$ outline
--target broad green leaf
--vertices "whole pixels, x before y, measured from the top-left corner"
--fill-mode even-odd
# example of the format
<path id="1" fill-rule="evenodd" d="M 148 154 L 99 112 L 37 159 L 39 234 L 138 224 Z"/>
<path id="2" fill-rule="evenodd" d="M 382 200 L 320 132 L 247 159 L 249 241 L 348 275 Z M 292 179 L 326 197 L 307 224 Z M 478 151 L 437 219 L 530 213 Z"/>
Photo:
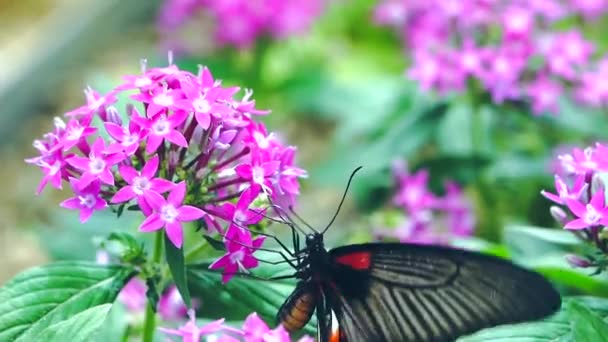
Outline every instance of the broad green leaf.
<path id="1" fill-rule="evenodd" d="M 71 329 L 71 324 L 81 324 L 79 320 L 70 320 L 75 316 L 91 308 L 113 302 L 118 294 L 125 284 L 135 273 L 132 269 L 120 266 L 104 266 L 88 262 L 58 262 L 28 270 L 18 275 L 3 286 L 0 290 L 0 341 L 36 341 L 39 336 L 52 326 L 59 324 L 64 324 L 62 329 Z M 91 311 L 87 315 L 97 314 L 101 315 L 101 311 Z"/>
<path id="2" fill-rule="evenodd" d="M 177 248 L 170 240 L 166 234 L 164 234 L 165 238 L 164 242 L 166 259 L 167 262 L 174 281 L 179 292 L 184 302 L 189 309 L 191 306 L 191 299 L 187 283 L 187 278 L 183 252 L 183 248 Z"/>
<path id="3" fill-rule="evenodd" d="M 568 313 L 570 315 L 573 325 L 573 333 L 574 341 L 579 342 L 601 342 L 608 341 L 608 324 L 600 317 L 584 306 L 576 302 L 569 302 Z"/>
<path id="4" fill-rule="evenodd" d="M 121 341 L 127 330 L 129 325 L 129 322 L 125 306 L 119 302 L 115 302 L 112 307 L 106 319 L 100 329 L 96 332 L 94 342 Z"/>
<path id="5" fill-rule="evenodd" d="M 187 266 L 189 286 L 193 296 L 201 299 L 206 309 L 201 313 L 206 317 L 213 319 L 224 316 L 227 320 L 242 321 L 252 312 L 257 312 L 269 326 L 275 326 L 275 317 L 282 304 L 293 290 L 295 283 L 293 279 L 271 281 L 256 279 L 244 276 L 236 276 L 224 285 L 221 279 L 221 273 L 208 269 L 210 262 L 198 264 Z M 294 272 L 290 266 L 285 264 L 277 265 L 263 264 L 251 271 L 256 277 L 267 278 L 279 275 L 287 275 Z M 264 253 L 257 251 L 256 256 L 262 259 L 271 259 L 270 253 Z M 314 332 L 316 324 L 314 318 L 308 326 L 308 332 Z"/>
<path id="6" fill-rule="evenodd" d="M 571 303 L 575 303 L 586 308 L 599 318 L 604 319 L 608 316 L 608 300 L 603 298 L 591 297 L 571 297 L 563 299 L 562 307 L 559 312 L 543 320 L 510 325 L 504 325 L 483 330 L 479 332 L 469 336 L 459 338 L 456 342 L 552 342 L 556 341 L 563 342 L 578 342 L 578 339 L 573 339 L 573 327 L 571 323 L 575 319 L 568 308 Z"/>
<path id="7" fill-rule="evenodd" d="M 35 340 L 40 341 L 59 341 L 82 342 L 90 341 L 93 336 L 104 322 L 113 304 L 104 304 L 89 308 L 63 321 L 61 321 L 48 327 L 38 335 L 36 336 Z"/>

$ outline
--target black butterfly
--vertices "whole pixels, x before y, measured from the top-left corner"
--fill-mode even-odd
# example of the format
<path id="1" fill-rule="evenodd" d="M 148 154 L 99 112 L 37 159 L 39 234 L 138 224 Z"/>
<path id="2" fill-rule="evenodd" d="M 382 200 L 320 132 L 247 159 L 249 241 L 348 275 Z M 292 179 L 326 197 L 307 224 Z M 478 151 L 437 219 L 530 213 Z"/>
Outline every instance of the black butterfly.
<path id="1" fill-rule="evenodd" d="M 560 294 L 539 274 L 522 268 L 500 258 L 473 252 L 445 247 L 396 243 L 372 243 L 342 246 L 328 251 L 324 246 L 323 235 L 336 217 L 337 213 L 323 231 L 306 235 L 306 246 L 300 249 L 297 231 L 303 231 L 290 220 L 283 220 L 292 227 L 295 252 L 291 252 L 281 244 L 294 260 L 285 259 L 296 269 L 295 275 L 276 278 L 295 277 L 298 281 L 296 288 L 279 309 L 276 320 L 291 332 L 303 328 L 315 312 L 318 320 L 318 338 L 320 342 L 393 341 L 410 342 L 439 341 L 452 341 L 459 337 L 481 329 L 498 325 L 540 319 L 558 310 L 561 304 Z M 337 329 L 333 329 L 332 317 L 337 318 Z M 352 179 L 358 168 L 351 175 L 345 193 Z M 344 200 L 343 196 L 338 211 Z"/>

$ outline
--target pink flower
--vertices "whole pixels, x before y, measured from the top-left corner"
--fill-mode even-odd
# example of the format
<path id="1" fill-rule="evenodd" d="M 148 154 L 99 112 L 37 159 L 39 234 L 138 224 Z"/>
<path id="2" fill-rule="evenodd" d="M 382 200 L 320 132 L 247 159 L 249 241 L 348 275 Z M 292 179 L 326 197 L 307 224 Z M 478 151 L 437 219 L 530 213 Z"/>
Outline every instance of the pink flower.
<path id="1" fill-rule="evenodd" d="M 104 124 L 106 129 L 110 136 L 116 140 L 116 143 L 110 145 L 107 149 L 107 153 L 118 153 L 123 152 L 127 157 L 135 154 L 140 144 L 144 139 L 148 132 L 140 126 L 135 123 L 135 121 L 130 121 L 128 128 L 124 128 L 112 122 L 107 122 Z M 137 110 L 134 109 L 132 115 L 138 115 Z"/>
<path id="2" fill-rule="evenodd" d="M 576 177 L 576 180 L 571 190 L 568 187 L 561 177 L 555 174 L 555 189 L 557 190 L 557 194 L 550 193 L 544 190 L 541 191 L 541 194 L 548 199 L 558 204 L 566 205 L 567 200 L 578 200 L 586 190 L 588 185 L 585 182 L 585 175 L 580 175 Z"/>
<path id="3" fill-rule="evenodd" d="M 176 185 L 166 200 L 161 195 L 156 192 L 150 192 L 146 200 L 155 211 L 148 216 L 140 226 L 139 230 L 145 232 L 155 231 L 164 227 L 167 235 L 170 240 L 177 248 L 181 248 L 183 241 L 183 230 L 182 223 L 199 219 L 206 214 L 203 210 L 189 205 L 183 205 L 186 191 L 186 184 L 185 181 Z"/>
<path id="4" fill-rule="evenodd" d="M 188 309 L 184 303 L 182 298 L 180 294 L 175 285 L 171 285 L 163 293 L 160 297 L 157 310 L 160 316 L 163 320 L 168 321 L 177 320 L 186 317 Z"/>
<path id="5" fill-rule="evenodd" d="M 504 36 L 508 39 L 525 39 L 530 35 L 533 25 L 533 13 L 529 9 L 516 6 L 510 6 L 504 11 L 502 25 L 503 23 Z"/>
<path id="6" fill-rule="evenodd" d="M 125 305 L 126 309 L 131 312 L 137 313 L 142 312 L 145 310 L 147 303 L 147 299 L 146 295 L 147 287 L 145 283 L 141 279 L 134 277 L 125 285 L 121 291 L 118 296 L 118 300 Z"/>
<path id="7" fill-rule="evenodd" d="M 177 129 L 188 117 L 187 113 L 183 111 L 179 111 L 169 117 L 165 114 L 160 114 L 150 119 L 146 119 L 141 117 L 134 117 L 133 120 L 142 127 L 149 131 L 147 138 L 146 152 L 149 154 L 156 152 L 162 143 L 166 140 L 178 146 L 186 148 L 188 147 L 188 143 L 182 133 Z"/>
<path id="8" fill-rule="evenodd" d="M 236 205 L 230 202 L 223 204 L 219 209 L 219 215 L 230 223 L 231 226 L 234 225 L 241 228 L 257 223 L 263 219 L 263 216 L 249 209 L 250 206 L 260 193 L 260 186 L 253 185 L 246 190 L 242 192 Z"/>
<path id="9" fill-rule="evenodd" d="M 532 109 L 535 114 L 541 114 L 547 111 L 554 113 L 559 112 L 558 101 L 563 94 L 563 87 L 558 83 L 549 79 L 544 75 L 540 75 L 537 79 L 528 85 L 526 89 L 528 94 L 532 100 Z"/>
<path id="10" fill-rule="evenodd" d="M 92 89 L 89 87 L 84 91 L 86 96 L 87 102 L 88 104 L 66 113 L 66 116 L 78 116 L 89 117 L 96 113 L 100 114 L 103 117 L 105 113 L 105 107 L 106 107 L 116 102 L 117 100 L 114 93 L 112 92 L 104 96 L 102 96 L 97 92 Z"/>
<path id="11" fill-rule="evenodd" d="M 585 204 L 578 201 L 570 199 L 566 201 L 568 207 L 574 214 L 577 218 L 569 222 L 565 226 L 566 229 L 571 229 L 576 230 L 601 225 L 608 225 L 608 208 L 605 207 L 605 197 L 604 190 L 602 189 L 594 194 L 589 203 Z"/>
<path id="12" fill-rule="evenodd" d="M 604 0 L 569 0 L 570 4 L 577 10 L 581 12 L 584 16 L 590 19 L 594 19 L 598 17 L 604 13 L 608 8 L 608 1 Z"/>
<path id="13" fill-rule="evenodd" d="M 220 90 L 216 88 L 212 89 L 204 90 L 199 83 L 194 83 L 186 82 L 181 86 L 187 99 L 180 100 L 176 103 L 176 107 L 186 111 L 193 111 L 195 115 L 195 118 L 201 128 L 208 129 L 211 123 L 212 114 L 213 115 L 221 117 L 232 112 L 232 109 L 226 106 L 216 102 L 222 95 Z"/>
<path id="14" fill-rule="evenodd" d="M 136 171 L 132 166 L 121 165 L 118 170 L 123 178 L 128 184 L 116 192 L 115 196 L 111 199 L 111 203 L 122 203 L 130 200 L 136 198 L 140 208 L 145 215 L 150 215 L 151 211 L 148 201 L 152 201 L 151 193 L 161 194 L 170 190 L 176 185 L 166 179 L 158 178 L 154 178 L 157 172 L 159 164 L 159 158 L 155 154 L 144 166 L 140 172 Z"/>
<path id="15" fill-rule="evenodd" d="M 231 225 L 226 233 L 225 238 L 226 254 L 214 262 L 208 267 L 211 269 L 223 269 L 222 281 L 226 284 L 233 276 L 239 272 L 246 272 L 247 269 L 258 267 L 258 260 L 252 255 L 256 250 L 260 248 L 264 241 L 265 237 L 261 236 L 252 240 L 251 233 L 247 230 Z"/>
<path id="16" fill-rule="evenodd" d="M 237 166 L 235 170 L 238 175 L 244 179 L 251 182 L 252 185 L 259 185 L 266 194 L 271 194 L 272 192 L 271 188 L 272 186 L 270 179 L 278 170 L 281 162 L 275 160 L 267 161 L 262 161 L 261 155 L 254 155 L 251 162 Z"/>
<path id="17" fill-rule="evenodd" d="M 94 211 L 102 210 L 107 207 L 107 203 L 100 195 L 100 181 L 93 181 L 84 187 L 80 187 L 80 182 L 74 178 L 70 178 L 69 181 L 75 196 L 64 201 L 60 204 L 64 208 L 76 210 L 80 210 L 80 220 L 82 223 L 86 222 L 90 218 Z"/>
<path id="18" fill-rule="evenodd" d="M 147 92 L 143 92 L 131 96 L 132 99 L 138 101 L 148 104 L 146 116 L 152 118 L 163 111 L 174 107 L 177 101 L 182 98 L 182 91 L 163 86 L 154 88 L 151 93 Z"/>
<path id="19" fill-rule="evenodd" d="M 85 141 L 83 139 L 97 132 L 97 128 L 90 127 L 91 117 L 86 117 L 80 120 L 73 119 L 68 122 L 58 144 L 53 148 L 56 149 L 62 148 L 64 152 L 67 151 L 78 144 Z"/>
<path id="20" fill-rule="evenodd" d="M 124 159 L 124 155 L 121 153 L 107 155 L 104 140 L 99 136 L 91 148 L 88 158 L 77 156 L 73 156 L 67 159 L 67 163 L 84 172 L 83 173 L 79 182 L 79 187 L 84 188 L 94 181 L 99 180 L 105 184 L 114 185 L 114 177 L 110 169 L 111 167 Z"/>
<path id="21" fill-rule="evenodd" d="M 201 327 L 197 326 L 195 319 L 194 310 L 189 312 L 190 320 L 186 324 L 178 329 L 171 329 L 159 327 L 158 329 L 162 332 L 169 335 L 180 336 L 183 342 L 200 342 L 203 336 L 214 334 L 223 331 L 229 331 L 236 334 L 240 334 L 239 330 L 224 325 L 224 319 L 220 319 L 207 324 Z"/>
<path id="22" fill-rule="evenodd" d="M 254 312 L 247 317 L 243 325 L 243 329 L 245 341 L 250 342 L 291 342 L 289 334 L 282 325 L 280 325 L 274 329 L 270 329 L 266 323 Z M 297 341 L 302 342 L 311 342 L 315 340 L 308 336 L 304 336 Z"/>

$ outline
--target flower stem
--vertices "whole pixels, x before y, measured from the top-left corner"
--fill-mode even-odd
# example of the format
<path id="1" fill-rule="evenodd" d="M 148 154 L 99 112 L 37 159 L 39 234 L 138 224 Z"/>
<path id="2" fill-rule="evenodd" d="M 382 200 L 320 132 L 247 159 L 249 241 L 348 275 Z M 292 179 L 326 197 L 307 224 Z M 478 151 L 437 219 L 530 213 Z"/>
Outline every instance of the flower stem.
<path id="1" fill-rule="evenodd" d="M 156 316 L 155 311 L 150 302 L 148 302 L 146 309 L 144 318 L 143 337 L 142 342 L 153 342 L 156 325 Z M 162 255 L 163 238 L 164 230 L 161 230 L 156 233 L 153 252 L 152 258 L 152 262 L 155 264 L 161 263 L 160 262 Z"/>

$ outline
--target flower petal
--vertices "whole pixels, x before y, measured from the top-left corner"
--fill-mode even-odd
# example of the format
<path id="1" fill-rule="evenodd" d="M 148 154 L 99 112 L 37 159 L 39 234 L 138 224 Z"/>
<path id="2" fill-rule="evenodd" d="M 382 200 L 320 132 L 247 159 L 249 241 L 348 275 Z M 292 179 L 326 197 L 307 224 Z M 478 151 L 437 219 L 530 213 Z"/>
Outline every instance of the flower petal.
<path id="1" fill-rule="evenodd" d="M 191 221 L 199 219 L 206 215 L 206 212 L 196 207 L 186 205 L 179 208 L 178 220 L 183 222 L 184 221 Z"/>
<path id="2" fill-rule="evenodd" d="M 179 221 L 175 221 L 170 223 L 166 223 L 165 227 L 165 231 L 169 239 L 177 248 L 181 248 L 183 243 L 183 232 L 182 225 Z"/>
<path id="3" fill-rule="evenodd" d="M 136 197 L 136 195 L 132 188 L 132 186 L 127 185 L 119 190 L 112 198 L 110 201 L 112 203 L 119 203 L 126 202 Z"/>
<path id="4" fill-rule="evenodd" d="M 159 159 L 158 155 L 154 155 L 151 159 L 148 160 L 144 166 L 141 171 L 141 175 L 147 178 L 148 179 L 152 179 L 155 175 L 158 169 L 159 163 Z"/>
<path id="5" fill-rule="evenodd" d="M 140 226 L 139 230 L 143 232 L 147 232 L 156 231 L 162 228 L 165 224 L 165 222 L 161 219 L 159 215 L 154 213 L 147 217 Z"/>
<path id="6" fill-rule="evenodd" d="M 186 183 L 187 182 L 183 181 L 179 183 L 174 187 L 174 188 L 169 194 L 168 199 L 167 201 L 176 207 L 180 207 L 183 202 L 185 197 L 186 191 Z"/>

